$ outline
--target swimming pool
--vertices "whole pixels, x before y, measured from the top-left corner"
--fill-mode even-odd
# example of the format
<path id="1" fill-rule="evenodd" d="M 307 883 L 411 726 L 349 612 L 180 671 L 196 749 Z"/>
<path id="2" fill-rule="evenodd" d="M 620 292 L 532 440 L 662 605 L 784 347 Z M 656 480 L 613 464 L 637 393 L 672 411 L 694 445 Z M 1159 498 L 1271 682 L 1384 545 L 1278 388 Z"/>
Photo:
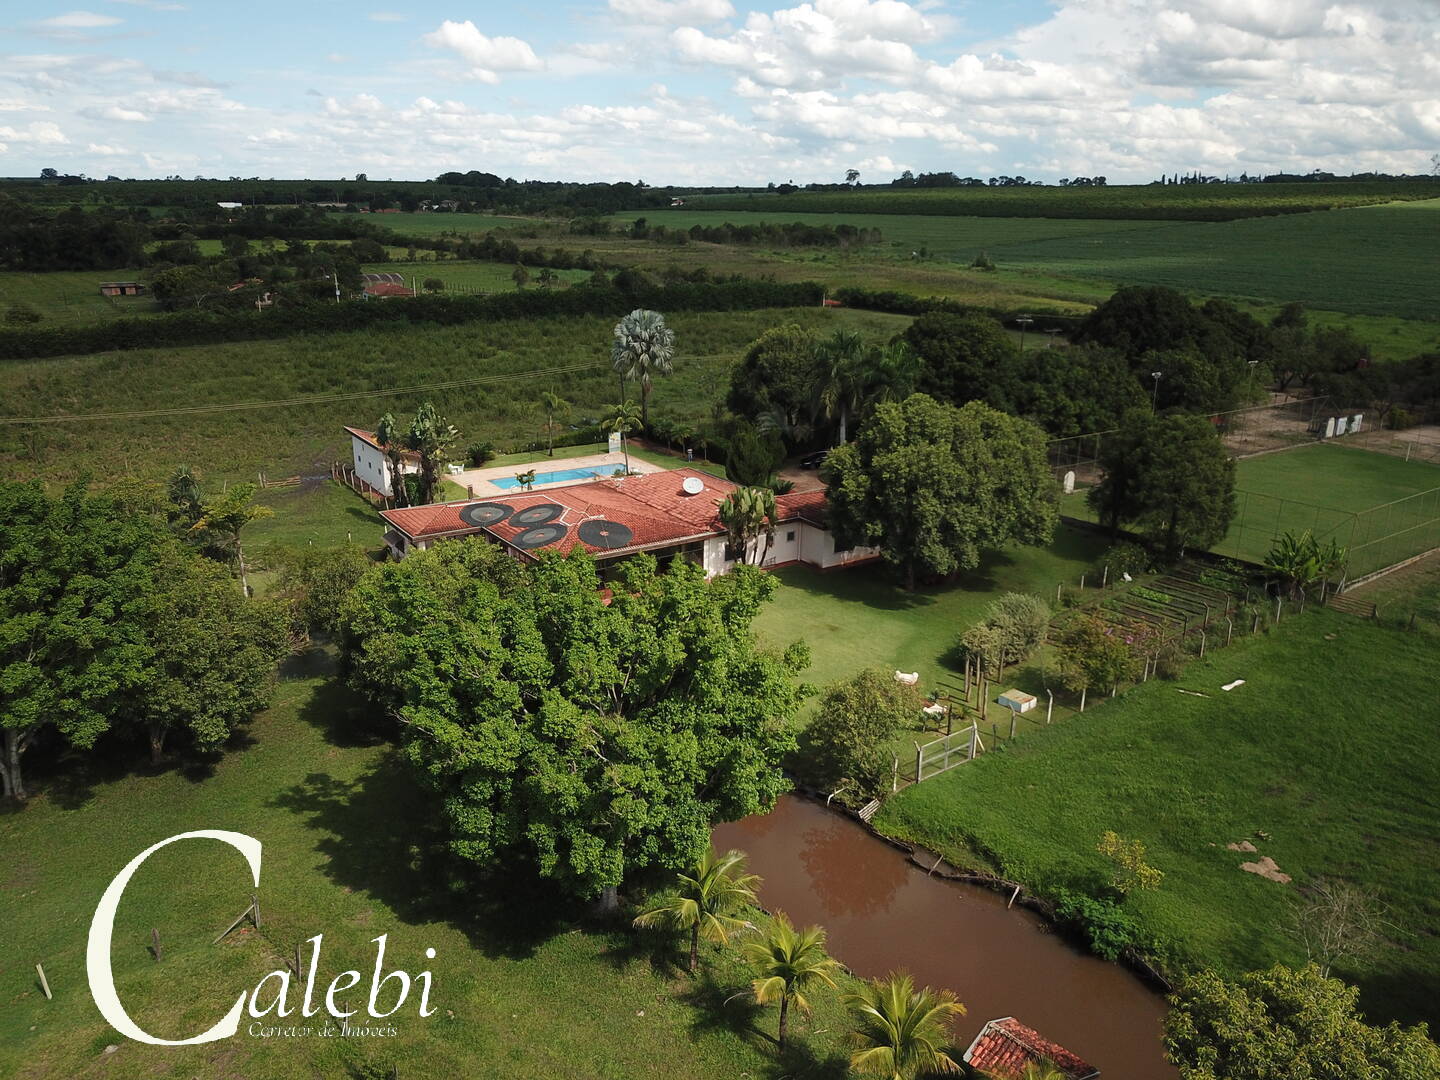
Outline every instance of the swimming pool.
<path id="1" fill-rule="evenodd" d="M 595 469 L 570 469 L 536 474 L 534 486 L 573 480 L 605 478 L 613 474 L 614 469 Z M 489 481 L 497 487 L 508 490 L 521 487 L 519 481 L 513 478 L 499 478 Z"/>

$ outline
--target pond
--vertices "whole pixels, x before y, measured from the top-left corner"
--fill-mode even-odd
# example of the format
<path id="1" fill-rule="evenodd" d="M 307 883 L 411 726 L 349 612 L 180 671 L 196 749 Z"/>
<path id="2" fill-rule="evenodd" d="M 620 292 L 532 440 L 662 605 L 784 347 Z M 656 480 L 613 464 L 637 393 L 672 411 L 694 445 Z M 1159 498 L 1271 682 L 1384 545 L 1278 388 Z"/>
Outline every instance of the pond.
<path id="1" fill-rule="evenodd" d="M 1170 1080 L 1179 1074 L 1164 1059 L 1159 1035 L 1167 1003 L 1127 970 L 1080 951 L 1055 934 L 1040 917 L 1020 907 L 1007 910 L 1007 897 L 986 889 L 930 877 L 906 857 L 847 818 L 808 800 L 786 795 L 772 812 L 715 828 L 713 838 L 718 850 L 736 848 L 748 853 L 750 869 L 764 878 L 760 899 L 766 909 L 785 911 L 797 925 L 822 924 L 828 932 L 829 951 L 860 977 L 878 977 L 898 968 L 909 971 L 920 983 L 954 990 L 968 1011 L 954 1027 L 955 1043 L 963 1051 L 987 1020 L 1012 1016 L 1092 1063 L 1106 1080 Z"/>

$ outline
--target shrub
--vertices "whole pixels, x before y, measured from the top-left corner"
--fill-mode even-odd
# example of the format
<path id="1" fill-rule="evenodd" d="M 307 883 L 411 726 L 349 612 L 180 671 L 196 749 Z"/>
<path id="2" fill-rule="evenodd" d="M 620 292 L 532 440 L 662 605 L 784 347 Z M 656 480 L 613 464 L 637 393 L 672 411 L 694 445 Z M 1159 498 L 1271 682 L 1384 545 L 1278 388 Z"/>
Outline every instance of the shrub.
<path id="1" fill-rule="evenodd" d="M 993 271 L 997 268 L 987 252 L 982 250 L 972 262 L 970 265 L 972 269 L 976 269 L 982 271 Z"/>
<path id="2" fill-rule="evenodd" d="M 31 305 L 23 303 L 17 303 L 11 305 L 7 311 L 4 320 L 7 325 L 19 327 L 37 324 L 43 320 L 43 315 Z"/>
<path id="3" fill-rule="evenodd" d="M 1409 410 L 1397 406 L 1392 409 L 1386 419 L 1386 428 L 1393 430 L 1404 430 L 1413 426 L 1416 422 L 1416 417 Z"/>
<path id="4" fill-rule="evenodd" d="M 1065 927 L 1076 933 L 1096 955 L 1114 962 L 1129 948 L 1140 948 L 1144 940 L 1144 934 L 1135 918 L 1108 899 L 1099 899 L 1065 890 L 1057 890 L 1055 898 L 1057 920 Z"/>
<path id="5" fill-rule="evenodd" d="M 1133 577 L 1145 573 L 1151 565 L 1151 557 L 1148 551 L 1140 545 L 1125 540 L 1113 545 L 1102 558 L 1101 567 L 1109 566 L 1109 581 L 1121 580 L 1123 574 L 1128 573 Z"/>
<path id="6" fill-rule="evenodd" d="M 445 290 L 445 283 L 440 279 L 431 277 L 423 280 L 422 287 L 426 292 L 439 292 Z"/>
<path id="7" fill-rule="evenodd" d="M 482 467 L 496 456 L 495 447 L 490 441 L 470 444 L 466 449 L 465 458 L 468 465 L 472 468 Z"/>

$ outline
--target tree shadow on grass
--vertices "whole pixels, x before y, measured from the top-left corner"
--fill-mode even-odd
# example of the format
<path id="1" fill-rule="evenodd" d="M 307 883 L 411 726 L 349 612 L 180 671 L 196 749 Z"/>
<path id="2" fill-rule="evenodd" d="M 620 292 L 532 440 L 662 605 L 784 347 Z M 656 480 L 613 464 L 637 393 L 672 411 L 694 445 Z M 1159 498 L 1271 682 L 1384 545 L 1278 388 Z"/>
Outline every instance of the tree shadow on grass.
<path id="1" fill-rule="evenodd" d="M 617 930 L 618 936 L 603 953 L 603 957 L 615 970 L 623 972 L 637 962 L 645 962 L 654 974 L 666 980 L 688 978 L 688 934 L 661 929 L 628 928 Z"/>
<path id="2" fill-rule="evenodd" d="M 490 957 L 527 958 L 547 939 L 573 926 L 578 912 L 554 887 L 523 866 L 508 867 L 485 880 L 445 849 L 442 810 L 418 786 L 397 752 L 385 753 L 368 771 L 351 781 L 318 771 L 274 796 L 270 805 L 298 814 L 320 835 L 314 849 L 326 857 L 322 873 L 346 890 L 368 895 L 392 910 L 404 923 L 444 922 L 464 932 L 473 947 Z"/>
<path id="3" fill-rule="evenodd" d="M 1359 1006 L 1370 1024 L 1384 1024 L 1393 1018 L 1404 1025 L 1427 1022 L 1433 1034 L 1440 1025 L 1440 972 L 1412 969 L 1360 975 L 1349 972 L 1339 972 L 1336 976 L 1358 984 L 1361 991 Z"/>
<path id="4" fill-rule="evenodd" d="M 302 720 L 321 731 L 326 741 L 336 747 L 352 749 L 382 745 L 393 736 L 395 726 L 392 721 L 367 704 L 363 697 L 351 690 L 338 675 L 318 685 L 301 707 L 299 715 Z"/>
<path id="5" fill-rule="evenodd" d="M 783 1051 L 778 1050 L 776 1035 L 770 1032 L 779 1021 L 775 1008 L 759 1006 L 747 988 L 738 988 L 718 983 L 710 971 L 702 967 L 692 988 L 680 995 L 680 999 L 696 1011 L 690 1029 L 697 1035 L 715 1032 L 727 1032 L 738 1037 L 767 1059 L 764 1075 L 781 1080 L 841 1080 L 849 1075 L 848 1061 L 843 1054 L 833 1053 L 822 1055 L 811 1046 L 802 1021 L 792 1016 L 792 1031 L 787 1045 Z"/>

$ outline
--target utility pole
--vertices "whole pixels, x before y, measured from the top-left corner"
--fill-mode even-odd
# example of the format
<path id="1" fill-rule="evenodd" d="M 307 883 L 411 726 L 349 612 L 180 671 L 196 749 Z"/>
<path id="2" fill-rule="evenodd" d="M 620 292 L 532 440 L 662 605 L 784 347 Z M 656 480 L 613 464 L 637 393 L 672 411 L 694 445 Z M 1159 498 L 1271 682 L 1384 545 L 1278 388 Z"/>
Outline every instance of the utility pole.
<path id="1" fill-rule="evenodd" d="M 1152 394 L 1152 414 L 1158 411 L 1158 390 L 1159 382 L 1162 376 L 1162 371 L 1151 371 L 1151 375 L 1154 380 L 1154 388 Z"/>
<path id="2" fill-rule="evenodd" d="M 340 291 L 338 283 L 338 273 L 332 271 L 332 280 L 334 283 L 335 299 L 338 304 L 341 300 Z"/>
<path id="3" fill-rule="evenodd" d="M 1035 321 L 1033 317 L 1028 314 L 1021 314 L 1017 316 L 1016 321 L 1020 327 L 1020 351 L 1023 357 L 1025 331 L 1027 327 Z"/>

